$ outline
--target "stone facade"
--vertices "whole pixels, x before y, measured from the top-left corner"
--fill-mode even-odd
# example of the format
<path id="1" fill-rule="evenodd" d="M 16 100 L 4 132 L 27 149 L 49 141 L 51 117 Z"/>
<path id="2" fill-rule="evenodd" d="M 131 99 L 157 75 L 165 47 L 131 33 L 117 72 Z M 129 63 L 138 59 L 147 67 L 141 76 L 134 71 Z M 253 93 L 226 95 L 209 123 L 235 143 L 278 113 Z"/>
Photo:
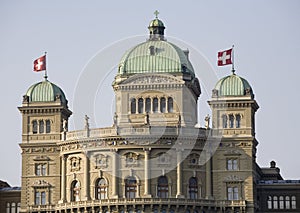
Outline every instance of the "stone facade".
<path id="1" fill-rule="evenodd" d="M 84 130 L 68 131 L 68 120 L 72 113 L 68 108 L 67 101 L 62 101 L 63 93 L 54 96 L 54 101 L 31 101 L 29 92 L 19 108 L 23 118 L 22 141 L 20 145 L 22 152 L 22 173 L 21 212 L 82 212 L 86 213 L 111 212 L 199 212 L 276 212 L 281 204 L 268 209 L 269 196 L 274 202 L 274 196 L 290 197 L 289 211 L 299 211 L 299 182 L 275 182 L 282 179 L 278 172 L 274 174 L 274 168 L 264 169 L 256 165 L 256 149 L 258 142 L 255 136 L 255 113 L 259 108 L 251 88 L 242 88 L 242 94 L 233 96 L 222 96 L 220 92 L 223 88 L 219 86 L 214 89 L 211 98 L 208 102 L 212 113 L 211 119 L 207 116 L 205 128 L 197 127 L 197 102 L 201 92 L 199 82 L 192 70 L 187 71 L 183 64 L 180 72 L 141 73 L 118 73 L 113 84 L 116 100 L 114 122 L 111 127 L 90 129 L 87 116 Z M 236 80 L 225 80 L 233 83 L 232 88 L 246 84 L 240 84 L 245 80 L 237 76 L 228 77 Z M 150 36 L 151 46 L 156 40 L 164 43 L 163 30 L 161 36 Z M 155 25 L 151 26 L 151 33 L 155 32 Z M 159 32 L 165 28 L 160 23 Z M 127 63 L 125 58 L 121 63 Z M 188 58 L 187 54 L 181 54 Z M 287 206 L 288 201 L 284 201 Z"/>

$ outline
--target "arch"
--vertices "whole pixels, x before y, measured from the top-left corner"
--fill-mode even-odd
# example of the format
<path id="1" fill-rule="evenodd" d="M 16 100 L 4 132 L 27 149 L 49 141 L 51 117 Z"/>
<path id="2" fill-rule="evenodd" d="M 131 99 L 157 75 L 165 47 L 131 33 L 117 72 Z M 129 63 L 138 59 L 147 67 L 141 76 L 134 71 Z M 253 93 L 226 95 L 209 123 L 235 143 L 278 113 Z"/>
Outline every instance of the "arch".
<path id="1" fill-rule="evenodd" d="M 236 117 L 236 128 L 240 128 L 241 124 L 241 115 L 240 114 L 236 114 L 235 119 Z"/>
<path id="2" fill-rule="evenodd" d="M 132 98 L 130 102 L 131 105 L 130 106 L 131 113 L 134 114 L 136 113 L 136 99 L 134 98 Z"/>
<path id="3" fill-rule="evenodd" d="M 70 196 L 71 194 L 70 200 L 73 201 L 80 201 L 80 192 L 81 188 L 80 183 L 78 180 L 73 180 L 71 184 L 71 191 Z"/>
<path id="4" fill-rule="evenodd" d="M 165 113 L 166 111 L 166 99 L 167 98 L 163 97 L 160 99 L 160 111 L 161 113 Z"/>
<path id="5" fill-rule="evenodd" d="M 37 134 L 38 132 L 38 124 L 37 120 L 33 120 L 32 123 L 32 132 L 33 134 Z"/>
<path id="6" fill-rule="evenodd" d="M 229 116 L 229 128 L 234 128 L 234 115 L 233 114 L 229 114 L 228 118 Z"/>
<path id="7" fill-rule="evenodd" d="M 7 203 L 6 206 L 6 213 L 10 213 L 10 203 Z"/>
<path id="8" fill-rule="evenodd" d="M 172 113 L 174 109 L 173 104 L 173 99 L 174 98 L 170 97 L 168 99 L 168 106 L 167 106 L 168 108 L 168 112 L 171 113 Z"/>
<path id="9" fill-rule="evenodd" d="M 277 196 L 273 196 L 273 209 L 278 209 L 278 197 Z"/>
<path id="10" fill-rule="evenodd" d="M 154 98 L 153 99 L 153 113 L 157 113 L 159 111 L 158 106 L 158 98 L 156 97 Z"/>
<path id="11" fill-rule="evenodd" d="M 99 199 L 97 200 L 103 199 L 107 199 L 107 193 L 108 189 L 107 191 L 108 185 L 106 179 L 103 178 L 103 177 L 96 179 L 95 190 L 95 199 Z"/>
<path id="12" fill-rule="evenodd" d="M 272 209 L 272 197 L 270 196 L 268 196 L 267 201 L 267 205 L 268 209 Z"/>
<path id="13" fill-rule="evenodd" d="M 292 196 L 291 199 L 291 207 L 292 209 L 296 209 L 296 196 Z"/>
<path id="14" fill-rule="evenodd" d="M 160 198 L 168 198 L 169 191 L 169 187 L 168 180 L 166 176 L 160 176 L 157 181 L 157 196 Z"/>
<path id="15" fill-rule="evenodd" d="M 138 113 L 143 113 L 144 109 L 143 111 L 144 106 L 144 102 L 143 98 L 139 98 L 138 101 Z"/>
<path id="16" fill-rule="evenodd" d="M 285 207 L 286 209 L 290 209 L 290 197 L 289 196 L 285 196 Z"/>
<path id="17" fill-rule="evenodd" d="M 145 106 L 146 108 L 145 107 L 145 112 L 149 112 L 147 113 L 151 112 L 151 100 L 149 97 L 145 99 Z"/>
<path id="18" fill-rule="evenodd" d="M 50 133 L 51 131 L 51 121 L 50 120 L 46 120 L 46 133 Z"/>
<path id="19" fill-rule="evenodd" d="M 132 176 L 128 176 L 124 181 L 125 181 L 125 195 L 127 199 L 132 199 L 136 197 L 137 193 L 137 181 L 136 177 Z"/>
<path id="20" fill-rule="evenodd" d="M 279 209 L 284 209 L 284 197 L 283 196 L 279 196 Z"/>
<path id="21" fill-rule="evenodd" d="M 198 181 L 196 177 L 191 177 L 189 180 L 189 195 L 190 199 L 197 199 L 198 197 Z"/>
<path id="22" fill-rule="evenodd" d="M 44 122 L 45 121 L 41 120 L 39 122 L 39 131 L 40 135 L 42 133 L 44 133 Z"/>

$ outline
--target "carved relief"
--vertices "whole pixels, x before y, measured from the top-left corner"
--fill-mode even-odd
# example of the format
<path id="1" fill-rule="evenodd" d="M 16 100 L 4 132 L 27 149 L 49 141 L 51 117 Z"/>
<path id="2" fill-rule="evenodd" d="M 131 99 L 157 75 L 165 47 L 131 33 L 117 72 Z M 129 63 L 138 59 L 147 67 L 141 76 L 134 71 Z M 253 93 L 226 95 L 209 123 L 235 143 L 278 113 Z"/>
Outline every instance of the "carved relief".
<path id="1" fill-rule="evenodd" d="M 70 166 L 71 172 L 80 171 L 81 167 L 80 168 L 81 158 L 79 157 L 72 157 L 68 160 L 70 161 Z"/>
<path id="2" fill-rule="evenodd" d="M 169 76 L 159 75 L 155 75 L 151 74 L 153 75 L 141 76 L 139 76 L 133 79 L 132 78 L 125 81 L 124 80 L 124 84 L 143 84 L 141 85 L 150 84 L 165 84 L 176 83 L 180 83 L 182 82 L 178 80 Z"/>
<path id="3" fill-rule="evenodd" d="M 126 161 L 125 166 L 128 167 L 136 167 L 138 166 L 139 154 L 133 153 L 134 152 L 130 152 L 126 154 L 125 155 L 125 163 Z"/>
<path id="4" fill-rule="evenodd" d="M 36 180 L 35 183 L 34 181 L 32 186 L 35 187 L 50 187 L 51 186 L 50 183 L 44 180 Z"/>
<path id="5" fill-rule="evenodd" d="M 243 182 L 243 179 L 240 177 L 236 175 L 231 175 L 227 176 L 224 180 L 226 182 Z"/>
<path id="6" fill-rule="evenodd" d="M 108 167 L 108 156 L 106 155 L 98 154 L 94 156 L 95 168 L 98 169 L 103 169 Z"/>
<path id="7" fill-rule="evenodd" d="M 169 154 L 165 153 L 161 153 L 159 154 L 157 160 L 158 158 L 158 166 L 169 166 L 170 164 L 171 156 Z"/>

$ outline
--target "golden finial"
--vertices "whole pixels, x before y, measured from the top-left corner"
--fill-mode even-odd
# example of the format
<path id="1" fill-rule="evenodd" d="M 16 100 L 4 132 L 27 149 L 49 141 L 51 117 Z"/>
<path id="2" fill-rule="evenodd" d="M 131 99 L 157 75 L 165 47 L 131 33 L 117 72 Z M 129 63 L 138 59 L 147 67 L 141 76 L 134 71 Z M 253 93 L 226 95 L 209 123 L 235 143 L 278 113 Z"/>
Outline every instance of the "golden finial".
<path id="1" fill-rule="evenodd" d="M 156 17 L 157 20 L 159 12 L 157 9 L 154 13 Z"/>

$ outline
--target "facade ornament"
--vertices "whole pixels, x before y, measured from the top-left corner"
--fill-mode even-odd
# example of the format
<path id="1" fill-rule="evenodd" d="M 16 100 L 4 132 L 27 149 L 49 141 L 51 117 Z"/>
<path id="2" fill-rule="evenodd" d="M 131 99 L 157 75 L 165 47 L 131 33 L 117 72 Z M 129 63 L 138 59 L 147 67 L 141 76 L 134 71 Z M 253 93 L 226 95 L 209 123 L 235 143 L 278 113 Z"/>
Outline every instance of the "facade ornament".
<path id="1" fill-rule="evenodd" d="M 205 118 L 205 128 L 207 129 L 211 128 L 209 127 L 210 125 L 210 117 L 208 113 Z"/>
<path id="2" fill-rule="evenodd" d="M 89 130 L 89 119 L 90 119 L 86 114 L 84 118 L 85 120 L 85 129 L 88 130 Z"/>
<path id="3" fill-rule="evenodd" d="M 117 122 L 118 116 L 116 112 L 114 113 L 113 122 L 113 126 L 116 127 L 117 127 Z"/>
<path id="4" fill-rule="evenodd" d="M 23 95 L 23 102 L 29 102 L 29 96 L 25 95 Z"/>
<path id="5" fill-rule="evenodd" d="M 63 119 L 63 131 L 66 132 L 68 131 L 68 123 L 67 125 L 68 121 L 65 119 Z"/>
<path id="6" fill-rule="evenodd" d="M 150 123 L 149 115 L 148 111 L 145 115 L 144 125 L 145 123 L 145 125 L 149 125 Z"/>

